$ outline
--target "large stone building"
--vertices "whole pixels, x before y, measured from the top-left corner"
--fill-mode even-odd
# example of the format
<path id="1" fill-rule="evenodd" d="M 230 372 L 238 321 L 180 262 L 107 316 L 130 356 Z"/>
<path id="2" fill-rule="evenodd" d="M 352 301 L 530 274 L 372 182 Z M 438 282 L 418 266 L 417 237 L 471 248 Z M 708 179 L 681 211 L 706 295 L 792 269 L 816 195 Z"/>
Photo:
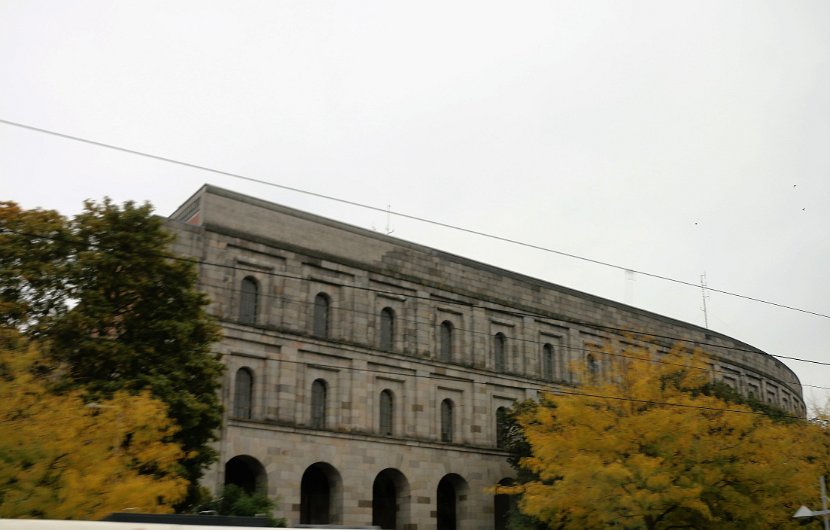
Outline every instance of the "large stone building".
<path id="1" fill-rule="evenodd" d="M 414 530 L 499 528 L 504 504 L 486 489 L 513 476 L 499 435 L 502 415 L 517 401 L 536 397 L 538 389 L 574 385 L 573 362 L 602 373 L 610 363 L 602 351 L 623 351 L 632 345 L 649 348 L 655 356 L 676 344 L 706 345 L 713 358 L 712 377 L 796 413 L 804 414 L 802 391 L 796 375 L 775 358 L 736 340 L 707 329 L 388 236 L 206 185 L 172 215 L 168 224 L 177 234 L 176 251 L 199 260 L 200 286 L 212 299 L 210 310 L 221 322 L 225 336 L 218 346 L 227 367 L 223 390 L 225 419 L 218 444 L 220 460 L 204 480 L 214 490 L 229 482 L 262 489 L 279 501 L 278 513 L 291 523 L 334 523 Z M 666 339 L 639 342 L 639 334 L 619 330 L 628 330 Z"/>

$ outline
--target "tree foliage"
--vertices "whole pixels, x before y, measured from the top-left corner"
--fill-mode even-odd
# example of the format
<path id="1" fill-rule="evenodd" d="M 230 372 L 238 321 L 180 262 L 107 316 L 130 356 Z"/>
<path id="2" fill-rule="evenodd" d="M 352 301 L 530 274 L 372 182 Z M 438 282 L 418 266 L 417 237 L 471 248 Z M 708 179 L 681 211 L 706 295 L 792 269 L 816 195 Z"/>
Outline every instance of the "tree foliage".
<path id="1" fill-rule="evenodd" d="M 40 352 L 6 330 L 0 353 L 0 507 L 0 518 L 26 517 L 64 519 L 96 519 L 131 506 L 150 513 L 171 512 L 173 504 L 181 501 L 186 494 L 187 480 L 179 474 L 183 452 L 179 444 L 168 441 L 176 429 L 163 403 L 151 397 L 147 391 L 134 395 L 116 391 L 110 399 L 86 404 L 80 391 L 57 394 L 47 387 L 47 379 L 35 369 L 43 362 Z"/>
<path id="2" fill-rule="evenodd" d="M 778 422 L 741 404 L 726 402 L 704 390 L 710 379 L 710 371 L 700 356 L 673 352 L 654 363 L 647 352 L 640 352 L 617 364 L 605 377 L 582 377 L 587 382 L 569 394 L 546 393 L 538 403 L 525 403 L 515 416 L 521 430 L 520 443 L 527 443 L 528 455 L 519 460 L 521 485 L 497 490 L 521 495 L 520 511 L 556 529 L 613 528 L 638 529 L 761 529 L 798 527 L 791 517 L 800 504 L 810 504 L 817 496 L 816 479 L 827 470 L 830 454 L 827 431 L 805 421 Z"/>
<path id="3" fill-rule="evenodd" d="M 54 362 L 66 368 L 66 382 L 72 388 L 82 388 L 95 399 L 108 397 L 119 391 L 138 392 L 146 389 L 165 403 L 178 428 L 172 437 L 185 450 L 180 462 L 194 487 L 204 468 L 216 458 L 210 445 L 221 422 L 221 408 L 217 393 L 223 366 L 209 348 L 219 337 L 219 327 L 206 313 L 207 298 L 195 288 L 197 274 L 192 264 L 174 257 L 169 248 L 173 238 L 147 204 L 138 206 L 129 201 L 120 207 L 107 199 L 100 203 L 86 202 L 83 212 L 68 220 L 54 212 L 22 209 L 13 203 L 0 203 L 0 277 L 3 281 L 1 322 L 43 341 L 44 348 Z"/>
<path id="4" fill-rule="evenodd" d="M 35 210 L 25 210 L 11 202 L 0 202 L 0 292 L 0 327 L 26 330 L 30 335 L 35 333 L 38 324 L 46 325 L 50 318 L 66 309 L 66 286 L 67 276 L 63 269 L 70 251 L 69 234 L 66 220 L 55 211 Z"/>

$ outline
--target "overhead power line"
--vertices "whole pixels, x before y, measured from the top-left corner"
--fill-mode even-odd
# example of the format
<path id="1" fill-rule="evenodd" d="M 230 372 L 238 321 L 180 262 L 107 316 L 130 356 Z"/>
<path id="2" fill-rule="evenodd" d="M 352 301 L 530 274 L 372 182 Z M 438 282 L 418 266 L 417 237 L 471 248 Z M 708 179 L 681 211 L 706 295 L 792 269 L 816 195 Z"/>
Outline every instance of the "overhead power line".
<path id="1" fill-rule="evenodd" d="M 690 343 L 699 348 L 709 347 L 758 355 L 766 355 L 777 358 L 830 366 L 830 362 L 825 362 L 791 356 L 771 354 L 754 349 L 722 345 L 665 335 L 660 335 L 647 331 L 607 326 L 601 324 L 570 319 L 561 315 L 553 317 L 539 313 L 524 311 L 498 309 L 502 313 L 507 313 L 519 318 L 528 317 L 549 319 L 595 330 L 620 335 L 628 334 L 647 338 L 634 340 L 652 344 L 656 338 L 681 343 Z M 156 256 L 191 263 L 195 265 L 228 269 L 237 272 L 248 272 L 266 276 L 299 281 L 312 281 L 311 279 L 291 274 L 246 267 L 238 264 L 220 263 L 168 253 L 130 250 L 125 253 L 140 256 Z M 615 352 L 560 344 L 559 347 L 571 351 L 585 353 L 593 353 L 605 356 L 639 360 L 639 357 L 629 355 L 624 352 Z M 12 234 L 24 237 L 58 241 L 70 244 L 77 243 L 67 238 L 49 234 L 39 234 L 2 228 L 0 233 Z M 279 300 L 288 304 L 311 306 L 314 302 L 292 299 L 285 296 L 259 292 L 258 297 L 269 300 Z M 337 286 L 353 290 L 387 294 L 401 294 L 393 291 L 365 286 L 338 283 Z M 227 292 L 232 298 L 241 292 L 232 285 L 221 285 L 200 281 L 200 285 Z M 346 312 L 369 316 L 375 314 L 334 304 L 331 308 L 341 312 Z M 779 380 L 785 384 L 791 384 L 820 389 L 830 389 L 824 386 L 804 384 L 797 380 Z M 510 340 L 539 345 L 545 342 L 521 337 L 511 337 Z M 406 298 L 433 302 L 431 297 L 407 293 Z M 441 303 L 469 307 L 471 303 L 451 300 L 444 298 Z M 491 334 L 485 332 L 459 327 L 460 331 L 482 336 Z M 417 325 L 427 323 L 414 319 L 401 319 L 401 321 Z M 676 364 L 652 358 L 650 362 L 658 364 Z M 713 373 L 728 373 L 725 371 L 712 368 Z M 260 323 L 255 327 L 263 327 Z"/>
<path id="2" fill-rule="evenodd" d="M 752 409 L 745 405 L 750 410 L 729 408 L 737 404 L 725 401 L 723 408 L 710 406 L 632 398 L 631 397 L 610 395 L 581 391 L 576 387 L 560 382 L 549 382 L 536 390 L 543 393 L 548 393 L 554 396 L 568 396 L 637 403 L 641 404 L 703 410 L 725 413 L 746 414 L 762 416 L 769 416 L 767 412 Z M 344 371 L 357 371 L 361 373 L 394 376 L 401 376 L 401 372 L 386 369 L 323 364 L 298 360 L 280 359 L 280 363 L 331 369 L 333 372 Z M 416 372 L 406 375 L 418 379 L 458 382 L 458 378 L 448 375 L 437 373 L 426 374 Z M 802 416 L 793 414 L 783 409 L 778 410 L 781 417 L 802 421 L 808 421 Z M 26 351 L 27 345 L 6 348 L 10 351 Z M 110 343 L 111 339 L 100 337 L 93 338 Z M 222 352 L 213 352 L 219 355 L 228 355 Z"/>
<path id="3" fill-rule="evenodd" d="M 557 349 L 561 348 L 572 352 L 591 353 L 608 357 L 614 357 L 642 361 L 641 357 L 629 354 L 586 347 L 581 347 L 564 344 L 559 344 Z M 830 366 L 830 362 L 817 361 L 793 357 L 780 356 L 763 352 L 728 346 L 715 346 L 722 349 L 738 351 L 823 365 Z M 684 367 L 704 371 L 732 375 L 729 371 L 716 368 L 692 367 L 670 362 L 658 358 L 646 359 L 649 363 Z M 311 307 L 315 305 L 313 301 L 291 299 L 283 295 L 275 295 L 263 293 L 257 296 L 267 299 L 273 299 L 300 306 Z M 241 294 L 240 290 L 227 285 L 219 285 L 200 281 L 201 286 L 221 290 L 234 295 Z M 368 317 L 377 315 L 375 313 L 347 307 L 331 305 L 331 308 L 341 312 L 353 313 Z M 806 384 L 796 380 L 777 380 L 783 383 L 830 391 L 830 387 Z M 547 341 L 530 339 L 521 337 L 508 337 L 512 341 L 542 346 Z M 492 333 L 459 327 L 455 330 L 466 332 L 472 335 L 492 337 Z M 417 325 L 429 325 L 432 323 L 420 320 L 401 318 L 396 315 L 394 320 Z M 578 324 L 598 331 L 607 330 L 604 325 Z M 236 321 L 231 318 L 224 318 L 225 321 L 251 326 L 252 324 L 247 324 Z M 654 344 L 646 339 L 632 339 L 645 344 Z M 269 329 L 267 325 L 253 324 L 253 327 Z M 672 338 L 679 342 L 694 342 L 688 339 Z M 699 342 L 695 344 L 701 348 L 711 344 Z M 635 332 L 631 333 L 642 335 L 649 335 L 644 332 Z M 564 322 L 577 323 L 562 319 L 556 319 Z M 294 278 L 303 281 L 311 281 L 304 278 Z M 512 375 L 524 376 L 520 372 Z M 531 314 L 524 314 L 528 316 L 536 316 Z M 354 288 L 368 290 L 361 287 Z M 390 291 L 377 291 L 387 293 Z M 394 351 L 390 353 L 401 353 Z"/>
<path id="4" fill-rule="evenodd" d="M 557 395 L 568 395 L 578 397 L 624 401 L 643 404 L 715 411 L 719 412 L 761 415 L 768 415 L 761 411 L 733 409 L 639 399 L 622 396 L 605 395 L 586 392 L 572 387 L 573 382 L 562 379 L 553 381 L 545 381 L 539 390 Z M 711 371 L 707 368 L 666 361 L 661 359 L 645 358 L 630 354 L 564 345 L 559 345 L 568 350 L 616 357 L 654 364 L 662 364 L 683 369 L 699 369 L 705 371 Z M 229 268 L 236 271 L 255 272 L 263 274 L 270 274 L 300 281 L 312 281 L 311 279 L 224 264 L 214 263 L 177 256 L 171 253 L 161 253 L 129 251 L 128 254 L 143 255 L 153 255 L 194 264 Z M 311 363 L 315 366 L 337 370 L 360 370 L 361 372 L 391 375 L 400 375 L 397 371 L 374 369 L 364 367 L 340 366 Z M 67 239 L 48 235 L 41 235 L 0 228 L 0 234 L 10 234 L 73 243 Z M 412 377 L 441 380 L 457 380 L 457 378 L 439 373 L 427 374 L 414 373 Z M 261 293 L 259 297 L 280 299 L 286 302 L 301 305 L 312 305 L 307 301 L 293 300 L 287 297 Z M 201 285 L 234 293 L 239 292 L 231 286 L 201 282 Z M 398 294 L 390 291 L 364 287 L 339 284 L 343 287 L 382 293 Z M 339 311 L 351 312 L 368 315 L 375 314 L 341 306 L 331 306 Z M 553 319 L 603 330 L 605 326 L 594 324 L 558 319 Z M 720 348 L 751 352 L 757 354 L 765 354 L 759 351 L 742 349 L 734 347 L 711 345 Z M 510 311 L 515 315 L 549 318 L 543 315 Z M 516 341 L 538 344 L 543 342 L 513 336 Z M 488 333 L 462 328 L 457 328 L 461 331 L 490 336 Z M 781 411 L 785 417 L 802 420 L 801 416 L 793 415 L 782 409 Z M 304 365 L 309 362 L 281 359 L 281 362 Z M 508 372 L 514 377 L 529 378 L 525 374 Z M 402 321 L 417 324 L 424 322 L 415 319 Z M 427 297 L 411 295 L 411 298 L 431 300 Z M 805 361 L 825 365 L 830 364 L 818 361 L 807 360 Z M 454 304 L 452 300 L 442 299 L 443 303 Z M 811 385 L 801 385 L 816 388 L 827 388 Z M 9 348 L 22 351 L 25 347 Z M 646 332 L 633 332 L 644 335 L 651 335 Z M 727 373 L 717 369 L 710 369 L 715 372 Z M 688 338 L 675 340 L 689 342 Z M 466 366 L 459 366 L 460 369 L 470 369 Z M 471 305 L 461 302 L 456 302 L 463 305 Z M 798 380 L 791 383 L 801 384 Z M 620 328 L 608 328 L 618 331 Z M 423 360 L 415 356 L 414 360 Z M 786 384 L 791 382 L 781 381 Z"/>
<path id="5" fill-rule="evenodd" d="M 186 167 L 310 196 L 387 214 L 482 237 L 603 266 L 623 271 L 630 271 L 640 275 L 700 289 L 699 284 L 608 262 L 513 239 L 422 217 L 324 194 L 210 167 L 89 139 L 0 118 L 0 123 L 66 139 Z M 712 287 L 707 285 L 708 291 L 820 317 L 830 319 L 830 315 Z"/>
<path id="6" fill-rule="evenodd" d="M 521 318 L 526 317 L 543 318 L 617 334 L 628 334 L 656 339 L 690 343 L 696 346 L 763 355 L 794 361 L 830 366 L 830 362 L 819 361 L 800 357 L 767 353 L 756 348 L 744 348 L 737 346 L 728 346 L 668 335 L 663 335 L 648 331 L 624 328 L 569 318 L 563 315 L 548 315 L 536 312 L 500 308 L 499 312 Z M 130 251 L 131 254 L 138 255 L 162 257 L 204 266 L 224 268 L 236 271 L 249 272 L 271 277 L 302 281 L 312 281 L 308 278 L 286 273 L 247 267 L 236 264 L 219 263 L 175 254 Z M 49 234 L 38 234 L 2 228 L 0 232 L 53 241 L 60 241 L 71 244 L 75 242 Z M 387 294 L 400 295 L 399 292 L 360 285 L 352 285 L 341 283 L 329 282 L 340 287 L 361 291 Z M 441 303 L 469 307 L 474 304 L 442 297 Z M 435 301 L 430 297 L 407 293 L 406 298 L 429 301 Z M 228 290 L 232 293 L 238 292 L 235 288 L 201 282 L 211 287 Z M 287 298 L 260 292 L 259 297 L 285 299 Z M 339 307 L 343 311 L 356 311 L 349 308 Z M 297 301 L 293 303 L 311 303 Z"/>
<path id="7" fill-rule="evenodd" d="M 580 391 L 576 388 L 569 387 L 543 388 L 537 391 L 558 395 L 629 402 L 641 404 L 703 410 L 726 413 L 746 414 L 764 416 L 769 416 L 766 412 L 753 410 L 746 405 L 749 410 L 744 410 L 724 407 L 724 408 L 702 405 L 697 405 L 685 403 L 676 403 L 668 401 L 658 401 Z M 382 375 L 401 376 L 399 371 L 384 370 L 375 368 L 367 368 L 345 367 L 337 365 L 330 365 L 311 363 L 315 366 L 335 370 L 351 370 Z M 457 381 L 456 378 L 440 374 L 426 374 L 414 373 L 410 377 L 446 381 Z M 795 420 L 806 421 L 804 417 L 791 414 L 781 409 L 781 416 Z M 310 364 L 303 361 L 287 360 L 283 359 L 279 362 L 304 366 Z M 724 402 L 725 405 L 733 405 L 732 403 Z"/>

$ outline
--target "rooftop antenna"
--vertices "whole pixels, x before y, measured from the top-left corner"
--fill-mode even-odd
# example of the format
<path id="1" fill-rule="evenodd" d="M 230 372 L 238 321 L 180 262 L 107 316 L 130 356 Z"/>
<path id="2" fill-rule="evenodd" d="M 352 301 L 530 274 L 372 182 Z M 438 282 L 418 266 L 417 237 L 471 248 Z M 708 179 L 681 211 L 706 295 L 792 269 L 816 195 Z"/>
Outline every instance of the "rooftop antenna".
<path id="1" fill-rule="evenodd" d="M 628 269 L 625 270 L 626 281 L 625 286 L 625 303 L 628 305 L 632 305 L 633 293 L 633 289 L 635 278 L 635 271 Z"/>
<path id="2" fill-rule="evenodd" d="M 708 296 L 706 293 L 707 284 L 706 286 L 706 273 L 704 272 L 700 277 L 700 282 L 702 293 L 702 303 L 703 301 L 702 309 L 704 316 L 705 328 L 708 329 L 708 314 L 707 309 L 706 300 Z"/>
<path id="3" fill-rule="evenodd" d="M 385 229 L 386 235 L 391 235 L 394 231 L 395 230 L 391 228 L 391 206 L 389 203 L 387 206 L 387 218 L 386 225 Z"/>

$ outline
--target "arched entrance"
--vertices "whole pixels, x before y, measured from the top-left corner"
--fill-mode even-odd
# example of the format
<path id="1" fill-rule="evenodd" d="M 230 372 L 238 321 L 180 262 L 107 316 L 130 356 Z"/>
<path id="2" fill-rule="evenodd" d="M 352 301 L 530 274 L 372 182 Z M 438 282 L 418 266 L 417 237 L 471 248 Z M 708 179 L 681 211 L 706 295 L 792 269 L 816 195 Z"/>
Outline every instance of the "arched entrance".
<path id="1" fill-rule="evenodd" d="M 409 521 L 409 485 L 404 475 L 396 469 L 388 468 L 379 473 L 376 477 L 373 484 L 372 519 L 372 524 L 385 529 L 392 529 L 403 528 Z"/>
<path id="2" fill-rule="evenodd" d="M 494 496 L 494 526 L 495 530 L 506 530 L 510 513 L 515 507 L 515 496 L 503 494 L 498 494 Z M 498 484 L 502 486 L 514 486 L 514 480 L 510 478 L 501 479 Z"/>
<path id="3" fill-rule="evenodd" d="M 267 493 L 267 475 L 263 466 L 257 459 L 247 455 L 240 455 L 234 457 L 227 461 L 225 465 L 224 480 L 225 485 L 232 484 L 236 485 L 249 493 L 259 492 L 262 493 Z"/>
<path id="4" fill-rule="evenodd" d="M 336 469 L 327 463 L 319 462 L 308 467 L 304 473 L 301 482 L 300 524 L 338 524 L 340 520 L 340 512 L 339 507 L 341 503 L 342 488 L 340 476 Z"/>
<path id="5" fill-rule="evenodd" d="M 436 512 L 437 516 L 437 530 L 458 530 L 462 528 L 462 524 L 464 517 L 463 500 L 467 498 L 468 486 L 465 480 L 460 476 L 456 474 L 447 474 L 439 482 L 436 494 L 437 508 Z"/>

